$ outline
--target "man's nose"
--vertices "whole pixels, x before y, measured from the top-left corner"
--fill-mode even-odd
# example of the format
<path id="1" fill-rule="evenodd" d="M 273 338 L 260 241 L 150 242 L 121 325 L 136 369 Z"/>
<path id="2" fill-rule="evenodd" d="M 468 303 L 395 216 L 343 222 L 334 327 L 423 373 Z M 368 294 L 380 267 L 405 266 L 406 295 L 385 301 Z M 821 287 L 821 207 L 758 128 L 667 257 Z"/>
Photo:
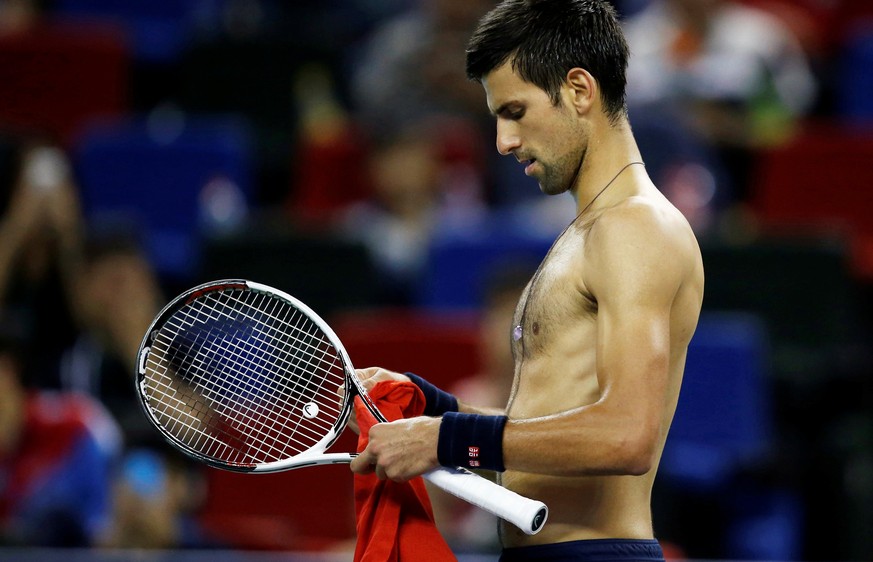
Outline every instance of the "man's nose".
<path id="1" fill-rule="evenodd" d="M 510 127 L 502 126 L 498 123 L 497 129 L 496 144 L 498 152 L 502 155 L 509 155 L 520 146 L 520 138 Z"/>

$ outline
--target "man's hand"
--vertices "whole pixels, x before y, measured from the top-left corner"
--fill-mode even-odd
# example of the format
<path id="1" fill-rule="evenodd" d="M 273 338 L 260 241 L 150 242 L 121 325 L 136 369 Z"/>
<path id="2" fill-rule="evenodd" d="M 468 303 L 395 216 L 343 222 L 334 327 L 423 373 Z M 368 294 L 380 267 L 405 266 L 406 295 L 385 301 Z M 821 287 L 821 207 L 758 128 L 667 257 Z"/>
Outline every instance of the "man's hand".
<path id="1" fill-rule="evenodd" d="M 362 369 L 356 369 L 356 376 L 361 382 L 364 389 L 368 392 L 379 382 L 393 380 L 402 382 L 404 381 L 408 382 L 410 380 L 405 375 L 398 373 L 379 367 L 370 367 Z M 354 408 L 348 423 L 348 427 L 353 430 L 356 434 L 360 434 L 360 430 L 356 418 Z M 336 388 L 341 402 L 344 397 L 345 391 L 344 385 Z"/>
<path id="2" fill-rule="evenodd" d="M 402 374 L 379 367 L 370 367 L 363 369 L 356 369 L 356 376 L 361 382 L 365 390 L 369 392 L 378 383 L 384 381 L 390 381 L 409 382 L 409 378 Z"/>
<path id="3" fill-rule="evenodd" d="M 386 423 L 376 424 L 370 429 L 368 447 L 351 462 L 351 470 L 358 474 L 369 474 L 375 472 L 380 480 L 389 479 L 400 482 L 409 480 L 439 466 L 437 455 L 437 446 L 441 419 L 428 417 L 417 417 Z"/>

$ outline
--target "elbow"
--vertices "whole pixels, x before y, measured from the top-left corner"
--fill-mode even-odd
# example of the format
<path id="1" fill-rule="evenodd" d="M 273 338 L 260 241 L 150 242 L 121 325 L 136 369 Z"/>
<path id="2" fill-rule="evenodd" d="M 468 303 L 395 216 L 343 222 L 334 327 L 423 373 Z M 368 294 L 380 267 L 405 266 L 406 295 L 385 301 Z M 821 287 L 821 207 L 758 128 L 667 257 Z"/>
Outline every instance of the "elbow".
<path id="1" fill-rule="evenodd" d="M 639 453 L 629 457 L 625 460 L 622 473 L 626 475 L 637 476 L 642 476 L 650 472 L 653 468 L 655 464 L 654 459 L 654 455 L 650 454 Z"/>
<path id="2" fill-rule="evenodd" d="M 622 442 L 617 452 L 615 469 L 618 474 L 636 476 L 641 476 L 650 472 L 656 466 L 657 449 L 655 437 L 648 432 L 640 432 Z"/>

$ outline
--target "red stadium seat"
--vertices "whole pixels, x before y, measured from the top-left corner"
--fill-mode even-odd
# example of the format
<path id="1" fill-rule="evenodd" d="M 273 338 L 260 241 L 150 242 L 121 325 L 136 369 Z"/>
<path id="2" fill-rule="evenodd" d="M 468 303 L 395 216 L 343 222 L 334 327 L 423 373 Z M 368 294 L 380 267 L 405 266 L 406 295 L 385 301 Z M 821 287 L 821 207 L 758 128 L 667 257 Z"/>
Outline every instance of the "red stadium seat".
<path id="1" fill-rule="evenodd" d="M 331 319 L 330 323 L 345 346 L 355 367 L 379 366 L 401 372 L 410 371 L 420 375 L 441 388 L 450 388 L 460 379 L 475 375 L 480 371 L 481 363 L 478 324 L 476 315 L 468 313 L 445 313 L 410 310 L 382 310 L 348 313 Z"/>
<path id="2" fill-rule="evenodd" d="M 354 540 L 355 532 L 353 477 L 346 464 L 307 468 L 272 474 L 242 474 L 212 469 L 207 470 L 207 500 L 200 514 L 200 520 L 206 530 L 229 547 L 252 550 L 324 550 L 336 548 Z M 347 433 L 334 447 L 336 451 L 349 451 L 355 448 L 355 434 Z"/>
<path id="3" fill-rule="evenodd" d="M 834 126 L 819 126 L 804 132 L 787 145 L 762 154 L 753 186 L 754 192 L 753 205 L 756 213 L 766 228 L 811 227 L 845 232 L 851 245 L 853 264 L 857 273 L 866 279 L 873 279 L 873 192 L 870 188 L 873 184 L 873 132 Z"/>
<path id="4" fill-rule="evenodd" d="M 28 130 L 52 136 L 56 140 L 69 144 L 81 126 L 91 118 L 119 114 L 127 109 L 129 53 L 121 35 L 113 27 L 82 25 L 73 26 L 56 24 L 43 26 L 25 33 L 3 35 L 0 41 L 0 126 L 16 130 Z"/>

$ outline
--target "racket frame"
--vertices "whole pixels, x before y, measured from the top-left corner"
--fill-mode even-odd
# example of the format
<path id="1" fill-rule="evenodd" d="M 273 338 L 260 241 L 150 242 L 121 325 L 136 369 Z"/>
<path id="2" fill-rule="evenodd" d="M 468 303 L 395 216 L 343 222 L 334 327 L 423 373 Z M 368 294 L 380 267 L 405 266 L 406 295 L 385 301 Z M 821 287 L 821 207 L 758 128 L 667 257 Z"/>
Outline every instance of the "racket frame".
<path id="1" fill-rule="evenodd" d="M 387 421 L 375 406 L 355 375 L 348 353 L 331 327 L 310 307 L 298 299 L 280 290 L 258 283 L 241 279 L 225 279 L 200 284 L 182 293 L 162 308 L 150 325 L 143 338 L 137 355 L 136 378 L 136 392 L 143 410 L 151 422 L 169 442 L 194 459 L 216 468 L 245 473 L 257 472 L 262 473 L 277 472 L 317 465 L 348 463 L 358 454 L 354 453 L 325 453 L 340 436 L 347 425 L 352 411 L 354 396 L 360 396 L 369 411 L 381 422 Z M 204 454 L 190 446 L 167 429 L 158 419 L 149 403 L 149 393 L 146 388 L 148 381 L 146 376 L 147 364 L 153 342 L 157 336 L 161 327 L 182 308 L 206 294 L 227 290 L 253 291 L 282 299 L 301 312 L 318 327 L 338 353 L 344 372 L 345 395 L 340 413 L 332 427 L 322 439 L 305 451 L 287 458 L 265 463 L 247 464 L 224 462 Z"/>

